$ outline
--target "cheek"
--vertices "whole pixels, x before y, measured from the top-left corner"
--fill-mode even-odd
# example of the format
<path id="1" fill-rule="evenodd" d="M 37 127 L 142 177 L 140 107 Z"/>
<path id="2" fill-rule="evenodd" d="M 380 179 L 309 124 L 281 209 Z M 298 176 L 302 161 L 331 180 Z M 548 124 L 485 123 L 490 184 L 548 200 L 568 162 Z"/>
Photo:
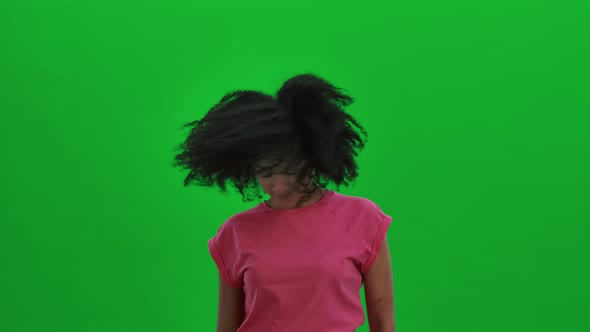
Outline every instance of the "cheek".
<path id="1" fill-rule="evenodd" d="M 268 188 L 269 190 L 271 186 L 272 188 L 272 183 L 269 178 L 264 178 L 258 177 L 257 179 L 260 186 L 264 191 L 268 191 Z"/>
<path id="2" fill-rule="evenodd" d="M 256 177 L 257 180 L 260 186 L 263 187 L 265 186 L 266 180 L 260 177 Z"/>
<path id="3" fill-rule="evenodd" d="M 267 178 L 257 177 L 258 182 L 260 186 L 263 190 L 268 191 L 273 189 L 273 187 L 280 187 L 295 188 L 297 185 L 295 176 L 284 177 L 278 176 Z"/>

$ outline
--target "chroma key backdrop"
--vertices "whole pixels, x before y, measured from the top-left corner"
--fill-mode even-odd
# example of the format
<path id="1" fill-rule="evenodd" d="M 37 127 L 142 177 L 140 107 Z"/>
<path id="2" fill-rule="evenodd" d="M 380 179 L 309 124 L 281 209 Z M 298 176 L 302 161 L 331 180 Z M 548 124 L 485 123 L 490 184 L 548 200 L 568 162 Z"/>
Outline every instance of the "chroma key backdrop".
<path id="1" fill-rule="evenodd" d="M 32 1 L 4 0 L 0 2 L 0 136 L 2 144 L 0 194 L 0 332 L 178 332 L 216 331 L 218 274 L 206 244 L 227 218 L 259 202 L 243 203 L 238 192 L 182 185 L 187 173 L 171 166 L 176 147 L 187 135 L 181 124 L 201 118 L 225 93 L 237 89 L 251 89 L 273 94 L 286 79 L 300 73 L 314 73 L 345 89 L 356 101 L 346 109 L 368 130 L 368 143 L 358 157 L 359 178 L 340 193 L 373 199 L 393 220 L 388 236 L 393 271 L 396 332 L 509 332 L 590 331 L 589 210 L 590 13 L 588 1 L 499 0 L 495 1 L 311 1 L 307 0 L 221 1 L 136 0 Z M 370 331 L 367 322 L 358 331 Z"/>

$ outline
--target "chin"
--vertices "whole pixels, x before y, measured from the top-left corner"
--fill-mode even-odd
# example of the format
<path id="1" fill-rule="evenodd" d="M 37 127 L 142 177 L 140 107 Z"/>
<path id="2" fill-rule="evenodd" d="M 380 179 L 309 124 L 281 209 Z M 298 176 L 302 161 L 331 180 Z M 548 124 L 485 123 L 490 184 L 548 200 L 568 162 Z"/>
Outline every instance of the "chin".
<path id="1" fill-rule="evenodd" d="M 273 194 L 275 195 L 270 195 L 272 198 L 277 199 L 286 199 L 291 197 L 295 194 L 293 193 L 289 193 L 285 195 L 279 195 Z"/>

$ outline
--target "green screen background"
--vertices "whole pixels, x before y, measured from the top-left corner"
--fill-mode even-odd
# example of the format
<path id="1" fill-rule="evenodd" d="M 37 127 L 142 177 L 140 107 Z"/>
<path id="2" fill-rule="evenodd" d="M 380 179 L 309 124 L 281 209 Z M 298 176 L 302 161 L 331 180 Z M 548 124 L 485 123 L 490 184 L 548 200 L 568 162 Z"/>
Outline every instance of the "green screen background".
<path id="1" fill-rule="evenodd" d="M 395 219 L 388 234 L 392 254 L 397 331 L 590 331 L 589 247 L 588 243 L 589 201 L 589 7 L 585 1 L 445 1 L 392 2 L 382 1 L 225 1 L 218 4 L 193 1 L 4 1 L 0 5 L 0 94 L 2 157 L 0 212 L 0 331 L 13 332 L 214 331 L 217 311 L 217 272 L 205 245 L 226 218 L 257 203 L 243 204 L 238 193 L 221 194 L 216 188 L 182 187 L 185 172 L 170 167 L 176 147 L 185 137 L 181 124 L 201 117 L 225 93 L 235 89 L 254 89 L 274 93 L 289 76 L 312 71 L 349 91 L 356 101 L 349 110 L 369 132 L 369 141 L 359 158 L 360 176 L 353 186 L 340 188 L 342 193 L 370 198 Z"/>

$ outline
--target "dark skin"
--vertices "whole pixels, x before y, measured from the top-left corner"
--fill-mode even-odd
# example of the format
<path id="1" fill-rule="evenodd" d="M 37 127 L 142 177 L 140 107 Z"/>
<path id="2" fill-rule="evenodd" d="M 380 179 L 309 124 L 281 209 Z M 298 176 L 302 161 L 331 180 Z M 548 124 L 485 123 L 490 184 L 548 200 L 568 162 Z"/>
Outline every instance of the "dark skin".
<path id="1" fill-rule="evenodd" d="M 393 292 L 393 282 L 392 269 L 389 246 L 386 238 L 382 244 L 376 259 L 372 266 L 363 277 L 365 290 L 365 297 L 367 308 L 367 315 L 371 332 L 395 332 Z"/>
<path id="2" fill-rule="evenodd" d="M 303 176 L 299 183 L 297 177 L 302 171 L 305 165 L 305 160 L 304 160 L 290 169 L 286 163 L 277 168 L 280 170 L 272 173 L 256 172 L 256 178 L 260 186 L 271 198 L 265 202 L 267 205 L 276 209 L 291 209 L 304 207 L 315 204 L 324 194 L 326 190 L 322 188 L 315 188 L 316 189 L 308 200 L 303 200 L 301 191 L 314 188 L 314 186 L 310 179 L 311 169 Z M 264 160 L 257 163 L 256 168 L 264 167 L 270 164 Z M 300 186 L 302 182 L 305 186 Z"/>

